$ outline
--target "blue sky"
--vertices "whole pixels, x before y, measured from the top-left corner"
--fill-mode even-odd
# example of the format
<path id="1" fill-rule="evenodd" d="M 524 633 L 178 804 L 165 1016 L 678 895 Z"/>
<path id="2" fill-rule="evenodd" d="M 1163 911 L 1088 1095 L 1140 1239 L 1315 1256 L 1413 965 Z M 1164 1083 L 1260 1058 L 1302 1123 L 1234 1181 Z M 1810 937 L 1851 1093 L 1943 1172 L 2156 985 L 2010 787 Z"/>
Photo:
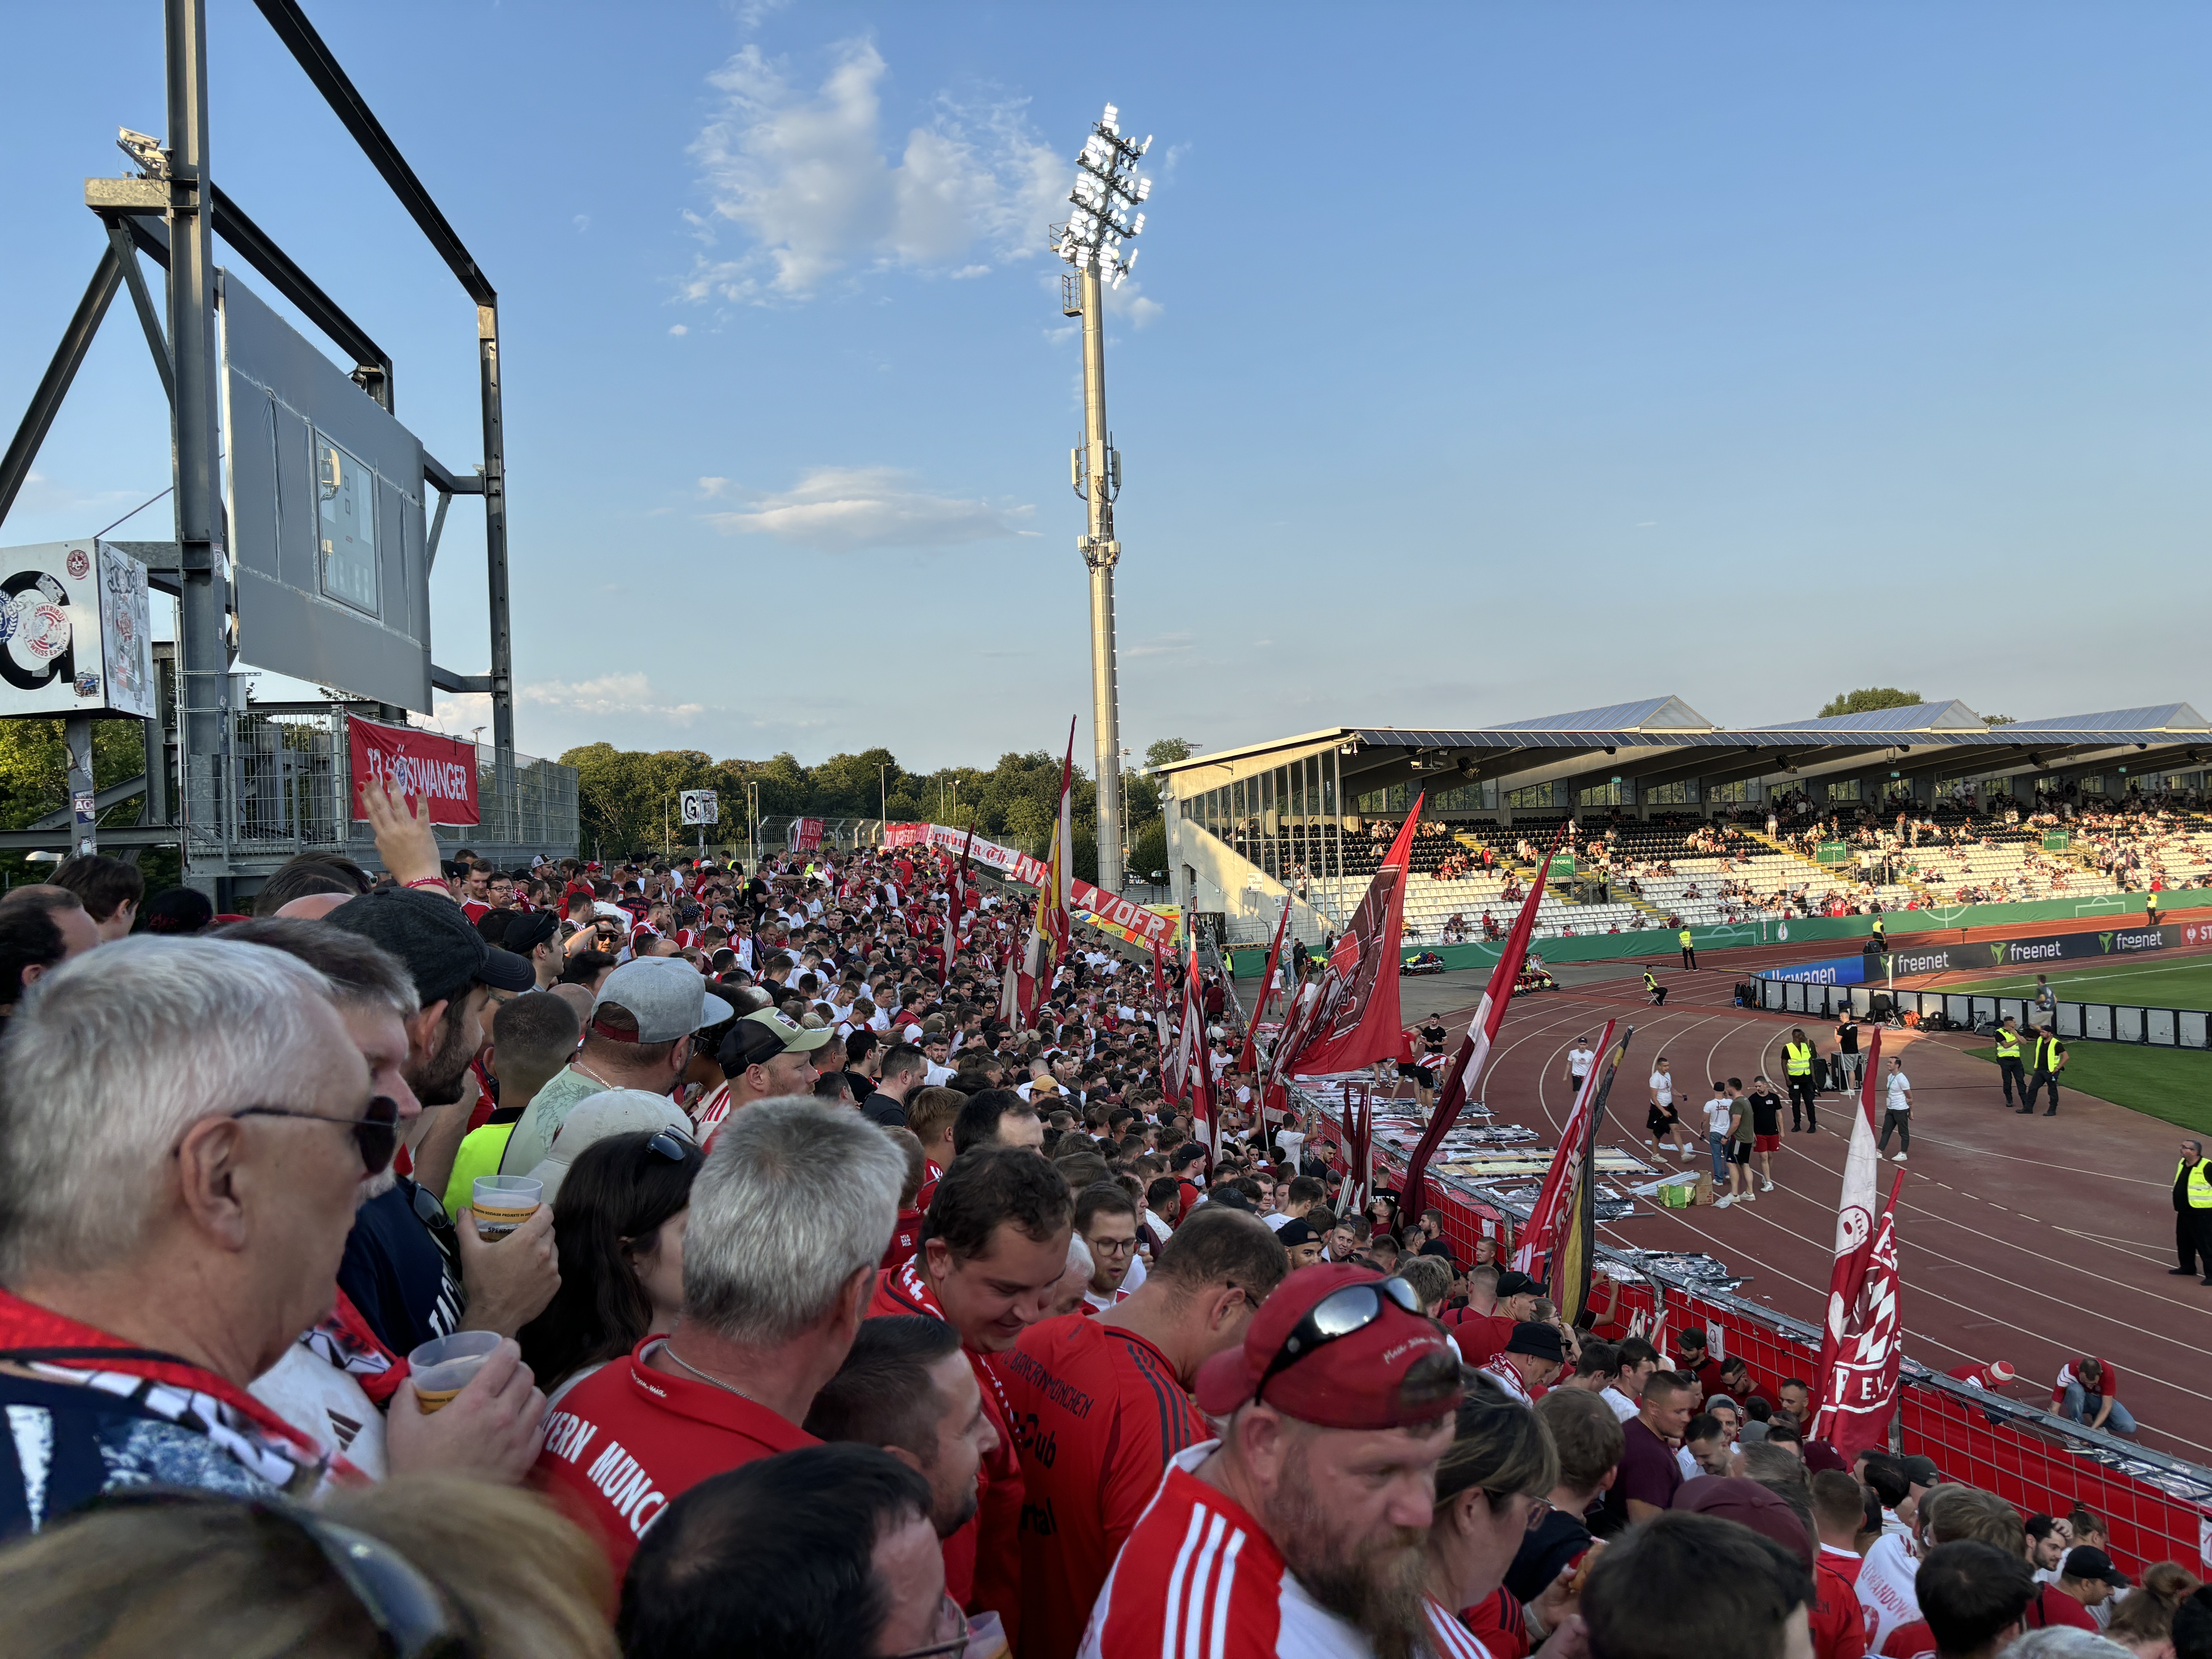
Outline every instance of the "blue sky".
<path id="1" fill-rule="evenodd" d="M 595 738 L 751 757 L 887 744 L 915 768 L 1048 745 L 1089 697 L 1085 594 L 1065 455 L 1080 425 L 1077 353 L 1043 239 L 1101 104 L 1158 138 L 1143 257 L 1111 319 L 1109 404 L 1127 474 L 1119 512 L 1124 742 L 1180 733 L 1209 748 L 1340 722 L 1465 726 L 1672 691 L 1723 725 L 1803 716 L 1848 685 L 1895 683 L 2021 717 L 2185 699 L 2212 704 L 2188 641 L 2202 597 L 2212 399 L 2207 122 L 2197 70 L 2212 49 L 2212 11 L 2187 6 L 1123 6 L 1089 40 L 1081 9 L 1021 6 L 384 4 L 308 8 L 503 295 L 520 744 L 540 754 Z M 214 175 L 396 355 L 398 413 L 449 465 L 478 454 L 470 307 L 246 0 L 213 0 Z M 80 180 L 123 170 L 113 128 L 164 129 L 157 3 L 13 7 L 0 65 L 2 403 L 12 424 L 100 251 Z M 167 483 L 167 418 L 143 343 L 119 304 L 0 540 L 88 534 Z M 483 666 L 480 519 L 456 507 L 433 588 L 440 662 L 467 673 Z M 455 730 L 486 718 L 463 698 L 440 710 Z M 172 533 L 160 507 L 118 535 Z"/>

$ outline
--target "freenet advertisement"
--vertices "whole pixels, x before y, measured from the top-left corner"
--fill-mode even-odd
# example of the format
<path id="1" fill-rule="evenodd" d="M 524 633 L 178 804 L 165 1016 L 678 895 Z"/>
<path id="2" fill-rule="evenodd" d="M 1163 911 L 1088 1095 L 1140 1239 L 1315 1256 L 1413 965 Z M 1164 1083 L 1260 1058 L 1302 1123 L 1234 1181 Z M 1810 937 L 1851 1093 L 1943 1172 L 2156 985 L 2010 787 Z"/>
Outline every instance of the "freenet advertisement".
<path id="1" fill-rule="evenodd" d="M 1782 981 L 1841 986 L 1863 984 L 1890 975 L 1910 976 L 1952 972 L 1989 972 L 2166 948 L 2185 943 L 2183 933 L 2206 934 L 2206 927 L 2162 923 L 2159 926 L 2080 932 L 2051 936 L 1897 949 L 1887 954 L 1832 958 L 1760 971 L 1759 977 Z"/>

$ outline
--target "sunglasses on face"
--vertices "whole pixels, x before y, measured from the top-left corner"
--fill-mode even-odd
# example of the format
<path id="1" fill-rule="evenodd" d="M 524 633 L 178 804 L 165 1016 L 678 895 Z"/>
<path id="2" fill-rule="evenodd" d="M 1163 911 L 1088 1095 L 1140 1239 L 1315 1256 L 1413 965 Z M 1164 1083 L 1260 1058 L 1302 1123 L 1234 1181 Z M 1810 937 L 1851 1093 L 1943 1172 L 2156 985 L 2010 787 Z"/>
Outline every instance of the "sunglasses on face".
<path id="1" fill-rule="evenodd" d="M 1301 1318 L 1265 1370 L 1253 1395 L 1256 1401 L 1273 1376 L 1322 1346 L 1367 1328 L 1382 1316 L 1387 1300 L 1415 1316 L 1424 1312 L 1417 1292 L 1404 1279 L 1394 1276 L 1374 1282 L 1364 1282 L 1344 1286 L 1322 1299 Z"/>
<path id="2" fill-rule="evenodd" d="M 232 1119 L 261 1116 L 337 1123 L 350 1127 L 368 1176 L 382 1175 L 391 1165 L 398 1147 L 399 1112 L 398 1103 L 386 1097 L 375 1097 L 368 1103 L 366 1116 L 357 1119 L 342 1119 L 285 1107 L 254 1105 L 228 1115 Z"/>

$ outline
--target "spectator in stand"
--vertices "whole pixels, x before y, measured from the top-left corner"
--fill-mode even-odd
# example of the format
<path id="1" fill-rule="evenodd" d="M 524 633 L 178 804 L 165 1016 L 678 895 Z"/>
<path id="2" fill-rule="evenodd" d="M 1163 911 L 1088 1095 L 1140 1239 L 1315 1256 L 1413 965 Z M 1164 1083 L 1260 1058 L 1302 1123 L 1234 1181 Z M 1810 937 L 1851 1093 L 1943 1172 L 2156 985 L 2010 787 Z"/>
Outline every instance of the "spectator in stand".
<path id="1" fill-rule="evenodd" d="M 1671 1512 L 1651 1520 L 1601 1551 L 1585 1579 L 1580 1605 L 1592 1659 L 1808 1659 L 1813 1651 L 1808 1630 L 1813 1579 L 1796 1554 L 1737 1522 L 1703 1515 Z"/>
<path id="2" fill-rule="evenodd" d="M 1620 1367 L 1619 1381 L 1606 1390 L 1603 1397 L 1619 1421 L 1625 1423 L 1640 1413 L 1643 1389 L 1659 1366 L 1658 1351 L 1644 1338 L 1631 1335 L 1617 1346 Z"/>
<path id="3" fill-rule="evenodd" d="M 945 1540 L 946 1584 L 954 1599 L 972 1612 L 996 1611 L 1013 1641 L 1018 1642 L 1020 1610 L 1018 1528 L 1023 1502 L 1022 1478 L 1011 1413 L 991 1355 L 1003 1354 L 1049 1310 L 1055 1288 L 1066 1272 L 1073 1231 L 1073 1200 L 1061 1174 L 1032 1150 L 1014 1146 L 981 1146 L 961 1155 L 940 1181 L 923 1225 L 921 1248 L 906 1265 L 880 1273 L 868 1310 L 871 1316 L 921 1315 L 943 1320 L 957 1330 L 990 1411 L 999 1445 L 986 1461 L 976 1519 Z"/>
<path id="4" fill-rule="evenodd" d="M 1685 1477 L 1675 1455 L 1694 1412 L 1696 1383 L 1682 1373 L 1656 1370 L 1644 1385 L 1638 1417 L 1624 1424 L 1625 1447 L 1615 1480 L 1606 1494 L 1606 1508 L 1614 1529 L 1665 1513 Z"/>
<path id="5" fill-rule="evenodd" d="M 1024 1147 L 1042 1153 L 1043 1147 L 1043 1124 L 1035 1108 L 1012 1091 L 989 1087 L 969 1097 L 960 1111 L 954 1125 L 953 1139 L 957 1155 L 975 1148 L 991 1146 Z"/>
<path id="6" fill-rule="evenodd" d="M 275 871 L 253 897 L 253 915 L 258 918 L 286 917 L 319 921 L 338 904 L 369 891 L 374 882 L 353 860 L 338 855 L 310 854 L 295 856 Z M 313 901 L 296 909 L 289 908 L 302 901 Z"/>
<path id="7" fill-rule="evenodd" d="M 1294 1270 L 1320 1263 L 1325 1246 L 1322 1236 L 1304 1218 L 1293 1218 L 1275 1231 L 1277 1240 L 1285 1247 L 1291 1268 Z"/>
<path id="8" fill-rule="evenodd" d="M 1212 1628 L 1237 1630 L 1241 1650 L 1260 1653 L 1406 1652 L 1432 1634 L 1422 1593 L 1427 1563 L 1420 1543 L 1433 1517 L 1438 1462 L 1452 1444 L 1462 1370 L 1407 1286 L 1352 1267 L 1326 1266 L 1294 1273 L 1273 1293 L 1238 1346 L 1217 1354 L 1200 1368 L 1194 1396 L 1200 1411 L 1227 1419 L 1220 1441 L 1200 1443 L 1171 1460 L 1164 1483 L 1129 1535 L 1101 1595 L 1080 1650 L 1085 1659 L 1136 1659 L 1177 1650 L 1177 1632 L 1212 1607 Z M 1188 1540 L 1204 1535 L 1220 1542 L 1194 1558 Z"/>
<path id="9" fill-rule="evenodd" d="M 694 1032 L 730 1019 L 735 1012 L 726 1001 L 705 989 L 706 982 L 689 963 L 676 957 L 635 959 L 610 974 L 584 1025 L 581 1048 L 567 1070 L 539 1089 L 510 1135 L 500 1167 L 504 1175 L 526 1176 L 548 1155 L 568 1115 L 581 1101 L 604 1091 L 623 1090 L 665 1099 L 678 1085 L 690 1064 Z"/>
<path id="10" fill-rule="evenodd" d="M 94 854 L 74 855 L 64 860 L 54 872 L 52 884 L 74 893 L 96 928 L 100 943 L 112 942 L 131 934 L 145 890 L 144 877 L 135 864 Z"/>
<path id="11" fill-rule="evenodd" d="M 1559 1329 L 1553 1324 L 1528 1321 L 1517 1322 L 1504 1350 L 1480 1370 L 1508 1396 L 1527 1405 L 1556 1380 L 1565 1363 L 1565 1350 Z"/>
<path id="12" fill-rule="evenodd" d="M 874 1284 L 878 1261 L 892 1230 L 904 1158 L 876 1127 L 801 1097 L 758 1103 L 727 1121 L 694 1181 L 684 1243 L 682 1313 L 672 1334 L 645 1337 L 630 1355 L 577 1383 L 550 1418 L 538 1480 L 586 1522 L 618 1571 L 670 1499 L 714 1473 L 814 1443 L 800 1427 L 818 1390 L 842 1364 Z"/>
<path id="13" fill-rule="evenodd" d="M 617 1628 L 627 1659 L 726 1659 L 739 1654 L 769 1659 L 847 1659 L 847 1656 L 935 1656 L 955 1659 L 968 1647 L 967 1621 L 946 1595 L 927 1480 L 895 1458 L 871 1446 L 809 1446 L 713 1476 L 686 1491 L 648 1533 L 624 1585 Z"/>
<path id="14" fill-rule="evenodd" d="M 2120 1380 L 2116 1371 L 2100 1358 L 2085 1355 L 2061 1366 L 2052 1393 L 2051 1409 L 2069 1420 L 2114 1434 L 2133 1437 L 2138 1428 L 2130 1412 L 2117 1399 Z"/>
<path id="15" fill-rule="evenodd" d="M 926 1087 L 915 1091 L 907 1097 L 907 1126 L 922 1145 L 926 1165 L 924 1183 L 916 1198 L 917 1206 L 926 1212 L 939 1180 L 957 1155 L 953 1146 L 955 1124 L 968 1097 L 951 1087 Z"/>
<path id="16" fill-rule="evenodd" d="M 616 1649 L 604 1614 L 605 1573 L 584 1538 L 529 1497 L 465 1478 L 418 1476 L 373 1489 L 337 1491 L 313 1510 L 267 1498 L 246 1501 L 172 1489 L 118 1492 L 103 1508 L 52 1528 L 39 1539 L 0 1555 L 0 1604 L 9 1610 L 9 1652 L 17 1659 L 68 1659 L 95 1651 L 107 1659 L 238 1659 L 239 1655 L 312 1654 L 318 1659 L 375 1659 L 397 1653 L 477 1655 L 477 1659 L 613 1659 Z"/>
<path id="17" fill-rule="evenodd" d="M 1212 1435 L 1188 1393 L 1206 1360 L 1242 1343 L 1254 1315 L 1289 1272 L 1283 1247 L 1255 1218 L 1208 1206 L 1170 1237 L 1143 1286 L 1096 1317 L 1057 1318 L 1030 1328 L 1000 1366 L 1011 1414 L 1024 1428 L 1019 1449 L 1030 1523 L 1020 1534 L 1023 1652 L 1032 1659 L 1073 1659 L 1091 1606 L 1121 1546 L 1158 1489 L 1170 1461 Z"/>
<path id="18" fill-rule="evenodd" d="M 1625 1446 L 1624 1427 L 1601 1399 L 1579 1389 L 1562 1388 L 1547 1394 L 1534 1407 L 1534 1416 L 1548 1431 L 1559 1458 L 1559 1474 L 1547 1498 L 1549 1508 L 1520 1543 L 1504 1581 L 1505 1588 L 1522 1604 L 1537 1602 L 1567 1569 L 1579 1565 L 1595 1540 L 1585 1516 L 1613 1480 Z"/>
<path id="19" fill-rule="evenodd" d="M 674 1331 L 683 1306 L 684 1243 L 692 1186 L 704 1159 L 698 1147 L 685 1137 L 663 1129 L 614 1134 L 592 1142 L 577 1155 L 549 1200 L 553 1208 L 561 1284 L 550 1304 L 518 1334 L 525 1358 L 556 1406 L 565 1389 L 631 1352 L 647 1338 Z"/>
<path id="20" fill-rule="evenodd" d="M 2108 1638 L 2125 1647 L 2139 1659 L 2178 1659 L 2172 1632 L 2178 1609 L 2203 1587 L 2197 1575 L 2173 1562 L 2161 1562 L 2145 1568 L 2140 1589 L 2121 1599 L 2105 1632 Z M 2212 1620 L 2208 1620 L 2207 1637 L 2212 1637 Z"/>
<path id="21" fill-rule="evenodd" d="M 1922 1504 L 1920 1571 L 1936 1548 L 1968 1540 L 1993 1547 L 2018 1560 L 2036 1588 L 2021 1616 L 2028 1630 L 2068 1626 L 2087 1632 L 2094 1631 L 2096 1622 L 2080 1599 L 2033 1570 L 2018 1511 L 1994 1495 L 1964 1486 L 1946 1486 L 1930 1492 Z M 1897 1659 L 1912 1659 L 1933 1645 L 1923 1606 L 1909 1618 L 1882 1630 L 1877 1651 Z M 1916 1570 L 1910 1581 L 1915 1600 L 1918 1596 L 1919 1575 Z"/>
<path id="22" fill-rule="evenodd" d="M 1809 1475 L 1808 1490 L 1822 1564 L 1855 1587 L 1863 1562 L 1858 1541 L 1865 1522 L 1867 1491 L 1843 1470 L 1823 1469 Z"/>
<path id="23" fill-rule="evenodd" d="M 811 1093 L 818 1079 L 812 1057 L 832 1040 L 828 1030 L 804 1027 L 785 1012 L 764 1007 L 745 1014 L 727 1024 L 716 1056 L 726 1085 L 703 1105 L 694 1122 L 704 1145 L 710 1148 L 715 1132 L 731 1115 L 763 1100 Z"/>
<path id="24" fill-rule="evenodd" d="M 896 1043 L 884 1051 L 880 1076 L 872 1092 L 860 1103 L 863 1115 L 886 1127 L 907 1127 L 905 1103 L 909 1096 L 922 1086 L 928 1064 L 921 1049 L 905 1043 Z"/>
<path id="25" fill-rule="evenodd" d="M 962 1352 L 958 1333 L 939 1319 L 910 1316 L 864 1319 L 842 1367 L 819 1391 L 804 1425 L 807 1432 L 823 1443 L 850 1442 L 878 1447 L 924 1477 L 932 1493 L 931 1521 L 939 1540 L 948 1539 L 975 1517 L 978 1503 L 978 1474 L 984 1459 L 997 1449 L 998 1435 L 975 1372 Z"/>
<path id="26" fill-rule="evenodd" d="M 2036 1598 L 2038 1589 L 2023 1559 L 1994 1545 L 1970 1539 L 1938 1545 L 1921 1563 L 1915 1582 L 1930 1646 L 1906 1657 L 1917 1659 L 1919 1653 L 1931 1653 L 1940 1659 L 1990 1659 L 2024 1630 L 2024 1614 Z"/>
<path id="27" fill-rule="evenodd" d="M 1085 1289 L 1085 1303 L 1095 1311 L 1104 1311 L 1130 1296 L 1146 1282 L 1146 1269 L 1136 1254 L 1140 1226 L 1136 1202 L 1121 1185 L 1104 1175 L 1102 1162 L 1100 1179 L 1082 1187 L 1078 1194 L 1074 1213 L 1075 1235 L 1088 1247 L 1094 1269 Z"/>
<path id="28" fill-rule="evenodd" d="M 564 998 L 545 992 L 531 992 L 501 1003 L 493 1014 L 489 1070 L 498 1087 L 498 1103 L 479 1127 L 467 1133 L 457 1147 L 444 1194 L 447 1213 L 455 1214 L 470 1202 L 476 1177 L 496 1174 L 514 1127 L 540 1089 L 562 1073 L 575 1050 L 580 1030 L 580 1016 Z"/>
<path id="29" fill-rule="evenodd" d="M 1427 1539 L 1424 1609 L 1434 1651 L 1450 1659 L 1483 1655 L 1499 1635 L 1491 1631 L 1493 1608 L 1502 1614 L 1500 1589 L 1519 1551 L 1551 1507 L 1547 1495 L 1559 1482 L 1559 1460 L 1548 1432 L 1525 1407 L 1478 1382 L 1456 1411 L 1454 1441 L 1437 1469 L 1435 1504 Z M 1565 1622 L 1573 1607 L 1568 1582 L 1554 1573 L 1526 1610 L 1522 1622 L 1551 1628 Z"/>
<path id="30" fill-rule="evenodd" d="M 0 1000 L 1 1022 L 33 983 L 67 959 L 90 950 L 102 942 L 98 927 L 75 893 L 58 886 L 33 884 L 15 888 L 0 899 Z"/>
<path id="31" fill-rule="evenodd" d="M 2081 1605 L 2100 1625 L 2097 1615 L 2102 1611 L 2109 1617 L 2108 1605 L 2115 1594 L 2131 1588 L 2102 1549 L 2078 1545 L 2068 1552 L 2059 1571 L 2057 1589 Z"/>
<path id="32" fill-rule="evenodd" d="M 283 954 L 228 941 L 123 940 L 46 975 L 9 1030 L 0 1084 L 0 1349 L 48 1351 L 43 1361 L 0 1365 L 0 1396 L 19 1443 L 43 1446 L 42 1460 L 0 1464 L 0 1529 L 35 1531 L 106 1490 L 151 1483 L 252 1497 L 315 1492 L 332 1461 L 319 1443 L 248 1394 L 247 1386 L 332 1308 L 338 1259 L 365 1182 L 387 1167 L 397 1145 L 398 1107 L 377 1097 L 322 976 Z"/>

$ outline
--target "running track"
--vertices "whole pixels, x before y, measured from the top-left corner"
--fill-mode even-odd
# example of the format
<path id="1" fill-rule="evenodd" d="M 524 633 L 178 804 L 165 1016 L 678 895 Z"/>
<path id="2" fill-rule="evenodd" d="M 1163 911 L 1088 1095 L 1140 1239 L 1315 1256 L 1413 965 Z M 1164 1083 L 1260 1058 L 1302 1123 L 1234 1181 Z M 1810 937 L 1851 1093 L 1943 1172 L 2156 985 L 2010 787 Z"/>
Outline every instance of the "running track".
<path id="1" fill-rule="evenodd" d="M 2121 1399 L 2142 1425 L 2141 1443 L 2200 1463 L 2212 1463 L 2212 1288 L 2165 1272 L 2174 1264 L 2170 1191 L 2180 1129 L 2080 1093 L 2067 1093 L 2056 1119 L 2005 1111 L 1994 1066 L 1964 1055 L 1979 1037 L 1883 1031 L 1882 1054 L 1901 1054 L 1912 1085 L 1914 1137 L 1897 1217 L 1907 1352 L 1937 1369 L 2002 1358 L 2019 1370 L 2012 1395 L 2044 1405 L 2061 1363 L 2093 1352 L 2118 1371 Z M 1650 1008 L 1639 979 L 1603 981 L 1516 999 L 1501 1030 L 1483 1095 L 1498 1121 L 1534 1127 L 1553 1141 L 1572 1099 L 1565 1079 L 1566 1048 L 1615 1015 L 1636 1027 L 1599 1139 L 1651 1155 L 1644 1134 L 1648 1077 L 1659 1054 L 1668 1055 L 1692 1160 L 1658 1159 L 1664 1170 L 1709 1168 L 1701 1109 L 1712 1078 L 1783 1076 L 1782 1045 L 1793 1023 L 1802 1023 L 1824 1054 L 1834 1045 L 1832 1024 L 1733 1007 L 1733 984 L 1753 969 L 1817 954 L 1784 945 L 1703 953 L 1695 973 L 1653 959 L 1669 995 L 1663 1009 Z M 1642 1201 L 1637 1214 L 1601 1230 L 1618 1247 L 1708 1252 L 1749 1279 L 1737 1293 L 1816 1326 L 1824 1310 L 1852 1099 L 1823 1094 L 1818 1133 L 1787 1133 L 1773 1161 L 1775 1188 L 1748 1205 L 1671 1212 Z M 1899 1165 L 1884 1163 L 1884 1192 Z"/>

